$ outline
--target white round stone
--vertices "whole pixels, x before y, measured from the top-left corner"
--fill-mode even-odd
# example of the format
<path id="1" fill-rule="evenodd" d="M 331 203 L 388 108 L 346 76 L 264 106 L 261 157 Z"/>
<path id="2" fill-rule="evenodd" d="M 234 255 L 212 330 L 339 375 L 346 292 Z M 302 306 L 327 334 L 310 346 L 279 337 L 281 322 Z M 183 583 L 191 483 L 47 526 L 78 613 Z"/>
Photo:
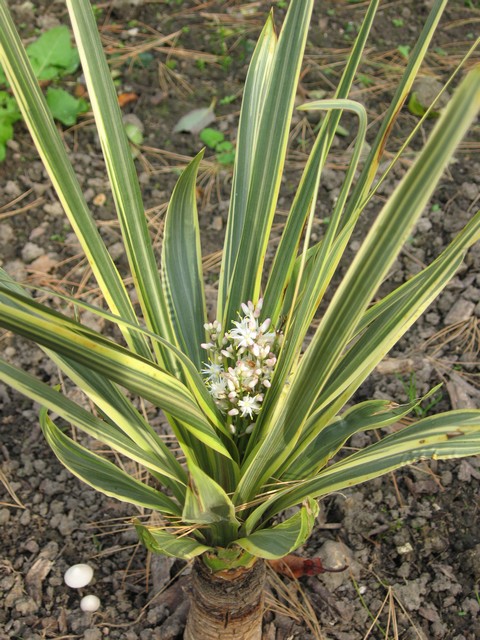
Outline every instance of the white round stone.
<path id="1" fill-rule="evenodd" d="M 81 600 L 80 605 L 81 609 L 85 612 L 94 612 L 98 610 L 100 606 L 100 602 L 99 598 L 95 595 L 90 594 L 85 596 Z"/>
<path id="2" fill-rule="evenodd" d="M 70 567 L 65 573 L 64 578 L 65 582 L 69 587 L 76 588 L 80 588 L 85 586 L 89 584 L 93 577 L 93 568 L 86 564 L 77 564 Z"/>

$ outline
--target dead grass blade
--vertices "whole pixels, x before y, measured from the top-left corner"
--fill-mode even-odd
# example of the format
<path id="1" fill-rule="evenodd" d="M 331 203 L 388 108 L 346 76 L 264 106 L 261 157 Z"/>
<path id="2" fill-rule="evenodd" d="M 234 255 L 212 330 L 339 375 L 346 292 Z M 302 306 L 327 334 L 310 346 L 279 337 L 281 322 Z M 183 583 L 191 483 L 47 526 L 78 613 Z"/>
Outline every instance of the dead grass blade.
<path id="1" fill-rule="evenodd" d="M 14 503 L 0 502 L 0 506 L 9 507 L 17 508 L 26 509 L 26 507 L 19 498 L 8 480 L 7 476 L 3 472 L 0 468 L 0 481 L 3 485 L 11 497 L 14 501 Z"/>

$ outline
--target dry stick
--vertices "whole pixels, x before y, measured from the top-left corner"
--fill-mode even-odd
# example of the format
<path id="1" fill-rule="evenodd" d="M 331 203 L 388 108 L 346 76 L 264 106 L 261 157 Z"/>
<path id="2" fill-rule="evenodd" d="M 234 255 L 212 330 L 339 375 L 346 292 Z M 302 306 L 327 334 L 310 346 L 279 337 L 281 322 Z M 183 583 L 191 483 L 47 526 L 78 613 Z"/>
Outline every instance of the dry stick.
<path id="1" fill-rule="evenodd" d="M 11 210 L 0 214 L 0 221 L 23 213 L 27 212 L 32 209 L 41 206 L 45 202 L 45 198 L 40 197 L 28 204 L 20 208 Z M 12 201 L 0 209 L 0 210 L 8 206 L 10 206 L 16 201 Z"/>

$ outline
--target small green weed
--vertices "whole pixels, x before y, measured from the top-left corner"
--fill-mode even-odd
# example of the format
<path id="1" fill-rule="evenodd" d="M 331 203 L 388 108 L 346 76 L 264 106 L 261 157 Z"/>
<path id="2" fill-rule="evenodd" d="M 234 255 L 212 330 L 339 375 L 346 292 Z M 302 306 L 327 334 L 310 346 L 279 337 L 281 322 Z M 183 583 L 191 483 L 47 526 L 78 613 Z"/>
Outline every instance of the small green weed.
<path id="1" fill-rule="evenodd" d="M 350 21 L 345 25 L 344 30 L 344 40 L 349 41 L 355 37 L 358 31 L 358 27 L 357 26 L 354 22 Z"/>
<path id="2" fill-rule="evenodd" d="M 102 17 L 104 12 L 103 7 L 102 7 L 98 5 L 92 5 L 92 10 L 96 19 L 98 20 L 99 19 Z"/>
<path id="3" fill-rule="evenodd" d="M 65 236 L 62 234 L 52 234 L 50 237 L 50 241 L 55 242 L 64 243 L 65 241 Z"/>
<path id="4" fill-rule="evenodd" d="M 229 95 L 225 96 L 219 100 L 219 105 L 226 105 L 230 104 L 236 100 L 237 96 L 233 94 L 231 95 Z"/>
<path id="5" fill-rule="evenodd" d="M 375 80 L 370 76 L 365 74 L 360 73 L 359 75 L 358 73 L 358 80 L 361 85 L 366 88 L 367 88 L 374 85 L 375 84 Z"/>
<path id="6" fill-rule="evenodd" d="M 127 136 L 130 141 L 136 145 L 142 144 L 144 139 L 142 131 L 138 125 L 130 122 L 128 122 L 124 125 Z"/>
<path id="7" fill-rule="evenodd" d="M 233 62 L 233 57 L 229 55 L 225 55 L 220 57 L 219 62 L 223 70 L 227 72 L 230 68 Z"/>
<path id="8" fill-rule="evenodd" d="M 206 146 L 215 151 L 215 156 L 218 163 L 222 165 L 232 165 L 235 158 L 235 149 L 233 143 L 225 139 L 224 133 L 212 128 L 205 128 L 200 132 L 199 136 L 201 140 Z"/>
<path id="9" fill-rule="evenodd" d="M 417 418 L 425 418 L 429 413 L 443 398 L 443 394 L 441 391 L 434 394 L 423 402 L 412 409 Z M 418 392 L 416 376 L 415 372 L 412 372 L 407 382 L 399 376 L 397 377 L 402 383 L 409 402 L 413 402 L 422 395 Z"/>

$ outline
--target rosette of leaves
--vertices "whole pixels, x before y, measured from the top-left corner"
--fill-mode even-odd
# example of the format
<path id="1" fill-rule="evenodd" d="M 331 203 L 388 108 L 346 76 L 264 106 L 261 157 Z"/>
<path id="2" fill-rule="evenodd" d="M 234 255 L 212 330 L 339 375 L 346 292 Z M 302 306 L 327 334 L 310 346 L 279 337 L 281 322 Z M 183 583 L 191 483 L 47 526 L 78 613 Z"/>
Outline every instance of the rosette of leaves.
<path id="1" fill-rule="evenodd" d="M 480 67 L 467 73 L 413 164 L 387 200 L 338 286 L 332 291 L 332 280 L 356 223 L 373 196 L 385 142 L 424 57 L 446 1 L 436 0 L 366 158 L 361 160 L 367 126 L 366 109 L 348 97 L 378 4 L 371 1 L 334 96 L 302 105 L 304 111 L 324 111 L 321 127 L 306 163 L 272 264 L 267 268 L 265 256 L 277 203 L 297 85 L 314 0 L 291 2 L 278 37 L 270 15 L 253 54 L 245 84 L 237 141 L 231 200 L 218 289 L 217 320 L 228 333 L 245 303 L 263 301 L 259 322 L 270 319 L 269 330 L 283 333 L 269 385 L 251 431 L 231 430 L 203 379 L 206 312 L 195 188 L 201 153 L 185 168 L 171 196 L 166 218 L 160 270 L 155 260 L 138 183 L 114 89 L 88 0 L 71 0 L 67 3 L 110 179 L 126 253 L 141 311 L 137 315 L 123 281 L 100 236 L 4 2 L 0 0 L 0 59 L 29 129 L 110 310 L 92 309 L 117 327 L 123 337 L 117 342 L 90 329 L 68 315 L 48 308 L 3 274 L 0 289 L 0 325 L 38 343 L 64 373 L 87 395 L 96 410 L 93 414 L 27 372 L 0 361 L 1 379 L 43 406 L 39 423 L 57 458 L 78 477 L 103 493 L 155 512 L 155 524 L 137 523 L 138 534 L 150 551 L 186 559 L 196 558 L 192 580 L 193 600 L 185 638 L 234 638 L 241 623 L 243 638 L 260 638 L 264 560 L 284 557 L 305 543 L 315 523 L 319 498 L 420 460 L 456 458 L 480 453 L 480 410 L 459 410 L 426 417 L 356 452 L 336 457 L 351 434 L 390 426 L 412 411 L 422 398 L 400 405 L 379 400 L 351 404 L 356 389 L 447 284 L 480 234 L 480 212 L 473 217 L 434 261 L 383 298 L 378 289 L 422 213 L 451 158 L 478 111 L 480 99 Z M 343 112 L 350 111 L 358 121 L 358 132 L 344 180 L 322 239 L 314 242 L 311 235 L 319 181 Z M 152 480 L 138 479 L 70 435 L 51 413 L 144 468 Z M 137 395 L 164 411 L 176 440 L 175 450 L 169 448 L 132 401 Z M 327 291 L 330 300 L 305 349 L 304 338 Z M 298 511 L 282 520 L 281 514 L 294 506 Z M 240 606 L 248 600 L 248 616 Z"/>

